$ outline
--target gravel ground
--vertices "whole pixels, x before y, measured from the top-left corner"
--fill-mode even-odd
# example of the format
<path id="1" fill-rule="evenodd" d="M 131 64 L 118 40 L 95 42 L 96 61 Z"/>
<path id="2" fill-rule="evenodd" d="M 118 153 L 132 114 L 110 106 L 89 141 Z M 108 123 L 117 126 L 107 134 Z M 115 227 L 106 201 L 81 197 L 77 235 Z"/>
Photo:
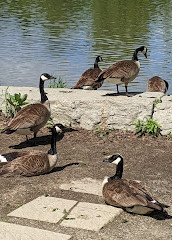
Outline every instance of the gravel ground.
<path id="1" fill-rule="evenodd" d="M 128 239 L 137 240 L 146 239 L 159 240 L 172 239 L 172 200 L 171 193 L 172 185 L 171 181 L 172 171 L 172 139 L 166 139 L 166 137 L 161 136 L 155 139 L 150 136 L 140 138 L 132 132 L 116 131 L 112 131 L 107 135 L 100 137 L 93 131 L 89 131 L 81 129 L 66 129 L 63 135 L 57 141 L 57 147 L 59 158 L 56 168 L 51 173 L 40 176 L 30 177 L 22 177 L 6 178 L 0 177 L 0 186 L 1 192 L 0 199 L 1 203 L 0 208 L 0 220 L 59 232 L 68 234 L 73 236 L 72 240 L 103 240 Z M 54 224 L 30 220 L 11 217 L 7 217 L 7 214 L 23 204 L 28 202 L 36 198 L 41 195 L 49 194 L 50 196 L 102 204 L 105 204 L 102 197 L 94 195 L 74 192 L 59 189 L 60 184 L 88 177 L 100 180 L 107 176 L 113 175 L 115 171 L 110 164 L 103 163 L 102 161 L 106 155 L 112 154 L 118 152 L 124 156 L 124 173 L 122 177 L 141 181 L 141 184 L 147 187 L 158 200 L 169 205 L 167 218 L 161 215 L 153 214 L 149 216 L 143 216 L 135 215 L 124 212 L 103 228 L 98 232 L 67 228 Z M 33 139 L 30 139 L 30 145 L 25 142 L 25 136 L 20 136 L 16 134 L 7 135 L 5 134 L 0 134 L 0 154 L 15 151 L 19 151 L 33 149 L 37 149 L 46 152 L 50 147 L 50 136 L 47 128 L 43 128 L 38 134 L 35 146 L 32 146 Z M 6 121 L 0 120 L 0 126 L 4 126 Z"/>

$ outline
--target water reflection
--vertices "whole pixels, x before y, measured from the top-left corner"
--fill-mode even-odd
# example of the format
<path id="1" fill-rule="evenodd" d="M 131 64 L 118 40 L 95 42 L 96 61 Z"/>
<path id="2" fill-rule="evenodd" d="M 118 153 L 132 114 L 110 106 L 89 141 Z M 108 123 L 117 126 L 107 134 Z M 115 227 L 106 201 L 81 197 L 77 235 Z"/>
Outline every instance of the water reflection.
<path id="1" fill-rule="evenodd" d="M 129 86 L 129 91 L 145 91 L 146 87 L 146 81 L 154 75 L 158 75 L 170 82 L 170 87 L 168 93 L 172 94 L 172 66 L 170 62 L 172 55 L 171 51 L 172 47 L 171 33 L 172 29 L 171 0 L 159 1 L 161 0 L 141 1 L 127 0 L 129 1 L 111 0 L 107 1 L 99 0 L 92 1 L 84 0 L 77 0 L 73 1 L 65 0 L 42 0 L 38 1 L 34 0 L 1 0 L 0 5 L 0 20 L 1 24 L 0 33 L 0 68 L 1 74 L 0 85 L 30 86 L 37 86 L 39 77 L 42 72 L 47 72 L 61 76 L 63 80 L 67 82 L 68 87 L 72 87 L 86 69 L 93 66 L 94 60 L 96 55 L 101 55 L 105 61 L 99 65 L 104 68 L 116 61 L 122 60 L 131 59 L 134 49 L 142 45 L 148 46 L 148 59 L 144 59 L 140 53 L 139 57 L 141 68 L 139 75 Z M 116 87 L 105 82 L 101 89 L 107 89 L 112 90 Z"/>

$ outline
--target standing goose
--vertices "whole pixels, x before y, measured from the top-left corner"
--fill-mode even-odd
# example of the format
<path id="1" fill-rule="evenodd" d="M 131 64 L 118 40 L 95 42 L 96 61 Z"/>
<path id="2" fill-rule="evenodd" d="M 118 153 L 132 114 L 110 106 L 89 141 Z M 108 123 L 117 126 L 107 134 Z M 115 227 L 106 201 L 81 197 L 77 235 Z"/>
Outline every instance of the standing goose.
<path id="1" fill-rule="evenodd" d="M 132 180 L 126 179 L 120 179 L 122 178 L 123 168 L 123 157 L 118 154 L 114 154 L 116 155 L 113 155 L 107 159 L 103 160 L 105 162 L 113 163 L 117 165 L 115 175 L 111 177 L 106 177 L 103 182 L 103 187 L 102 192 L 106 203 L 117 207 L 120 207 L 127 211 L 127 212 L 139 214 L 148 214 L 155 210 L 164 212 L 164 208 L 168 207 L 168 206 L 159 202 L 143 187 L 137 182 Z"/>
<path id="2" fill-rule="evenodd" d="M 98 83 L 98 81 L 95 85 L 95 81 L 102 70 L 99 68 L 98 63 L 99 62 L 103 61 L 103 60 L 101 56 L 97 56 L 95 60 L 94 67 L 93 69 L 89 69 L 84 72 L 81 76 L 79 80 L 74 87 L 71 88 L 75 89 L 79 89 L 92 90 L 97 90 L 97 88 L 101 87 L 102 83 Z M 93 85 L 94 83 L 94 87 Z"/>
<path id="3" fill-rule="evenodd" d="M 60 128 L 56 125 L 55 125 L 50 129 L 52 134 L 51 141 L 51 146 L 50 150 L 46 153 L 39 151 L 19 152 L 15 152 L 9 153 L 4 155 L 4 159 L 6 155 L 7 156 L 6 163 L 5 161 L 1 163 L 0 164 L 0 176 L 9 177 L 17 175 L 24 176 L 29 176 L 27 177 L 34 176 L 44 174 L 50 172 L 55 166 L 57 162 L 56 142 L 56 138 L 57 134 L 62 132 Z"/>
<path id="4" fill-rule="evenodd" d="M 168 89 L 168 82 L 164 80 L 158 76 L 153 76 L 155 77 L 150 78 L 147 83 L 147 91 L 150 92 L 159 92 L 166 93 Z"/>
<path id="5" fill-rule="evenodd" d="M 46 123 L 50 117 L 51 112 L 50 111 L 50 104 L 47 97 L 45 92 L 44 91 L 44 84 L 45 80 L 56 79 L 50 75 L 46 73 L 44 73 L 40 76 L 39 91 L 40 89 L 41 99 L 41 103 L 29 104 L 24 107 L 18 112 L 16 114 L 11 120 L 8 124 L 6 128 L 1 132 L 3 133 L 10 134 L 14 132 L 18 133 L 19 134 L 26 135 L 26 139 L 28 140 L 27 135 L 30 134 L 34 133 L 34 138 L 36 138 L 36 135 L 40 128 L 42 128 Z"/>
<path id="6" fill-rule="evenodd" d="M 139 51 L 143 53 L 146 58 L 147 58 L 147 48 L 143 46 L 141 46 L 134 51 L 133 55 L 132 60 L 130 60 L 120 61 L 113 64 L 109 67 L 104 70 L 99 74 L 98 79 L 94 82 L 96 83 L 101 82 L 103 85 L 104 80 L 108 81 L 110 83 L 116 84 L 117 88 L 117 92 L 119 95 L 118 85 L 123 84 L 125 84 L 126 95 L 128 95 L 128 91 L 127 88 L 128 84 L 136 78 L 138 74 L 140 69 L 140 64 L 137 55 Z"/>

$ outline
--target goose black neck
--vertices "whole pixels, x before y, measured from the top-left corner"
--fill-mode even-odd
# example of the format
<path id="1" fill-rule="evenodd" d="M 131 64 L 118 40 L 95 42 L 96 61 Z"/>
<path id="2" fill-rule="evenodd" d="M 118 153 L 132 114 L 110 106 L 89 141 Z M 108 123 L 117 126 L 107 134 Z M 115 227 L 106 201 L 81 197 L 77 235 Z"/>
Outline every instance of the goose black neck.
<path id="1" fill-rule="evenodd" d="M 132 60 L 134 61 L 138 61 L 138 57 L 137 56 L 139 49 L 136 49 L 133 54 Z"/>
<path id="2" fill-rule="evenodd" d="M 44 82 L 41 78 L 40 76 L 39 88 L 40 92 L 41 95 L 42 91 L 44 91 Z"/>
<path id="3" fill-rule="evenodd" d="M 94 63 L 94 68 L 99 68 L 97 58 Z"/>
<path id="4" fill-rule="evenodd" d="M 42 104 L 45 103 L 48 99 L 44 91 L 44 89 L 41 93 L 41 102 Z"/>
<path id="5" fill-rule="evenodd" d="M 51 148 L 48 152 L 48 154 L 53 155 L 57 154 L 56 147 L 56 137 L 57 133 L 52 130 L 51 144 Z"/>
<path id="6" fill-rule="evenodd" d="M 123 170 L 123 159 L 121 159 L 121 160 L 118 164 L 116 168 L 116 172 L 114 176 L 110 177 L 111 180 L 116 179 L 121 179 L 122 178 Z"/>

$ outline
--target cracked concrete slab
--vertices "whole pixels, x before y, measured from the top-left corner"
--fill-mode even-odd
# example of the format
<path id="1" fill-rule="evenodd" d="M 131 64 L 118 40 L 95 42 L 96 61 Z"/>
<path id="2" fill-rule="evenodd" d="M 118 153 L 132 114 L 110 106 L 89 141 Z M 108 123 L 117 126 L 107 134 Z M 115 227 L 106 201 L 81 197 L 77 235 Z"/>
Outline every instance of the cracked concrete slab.
<path id="1" fill-rule="evenodd" d="M 44 221 L 52 223 L 57 223 L 77 202 L 78 201 L 64 199 L 60 198 L 50 197 L 41 196 L 22 206 L 7 215 L 10 216 L 19 217 L 24 218 L 42 221 Z"/>
<path id="2" fill-rule="evenodd" d="M 69 235 L 63 234 L 40 229 L 24 226 L 19 225 L 15 224 L 0 222 L 0 239 L 3 240 L 34 240 L 38 239 L 49 240 L 68 240 L 72 237 Z"/>
<path id="3" fill-rule="evenodd" d="M 65 190 L 70 190 L 76 192 L 80 192 L 90 194 L 99 195 L 97 196 L 102 196 L 102 181 L 90 178 L 84 178 L 84 179 L 72 181 L 66 184 L 61 184 L 59 188 Z"/>
<path id="4" fill-rule="evenodd" d="M 79 202 L 72 210 L 69 215 L 68 215 L 66 220 L 64 219 L 61 223 L 60 225 L 67 227 L 78 228 L 87 230 L 98 231 L 106 224 L 121 213 L 122 209 L 100 204 L 96 204 L 84 202 Z"/>

